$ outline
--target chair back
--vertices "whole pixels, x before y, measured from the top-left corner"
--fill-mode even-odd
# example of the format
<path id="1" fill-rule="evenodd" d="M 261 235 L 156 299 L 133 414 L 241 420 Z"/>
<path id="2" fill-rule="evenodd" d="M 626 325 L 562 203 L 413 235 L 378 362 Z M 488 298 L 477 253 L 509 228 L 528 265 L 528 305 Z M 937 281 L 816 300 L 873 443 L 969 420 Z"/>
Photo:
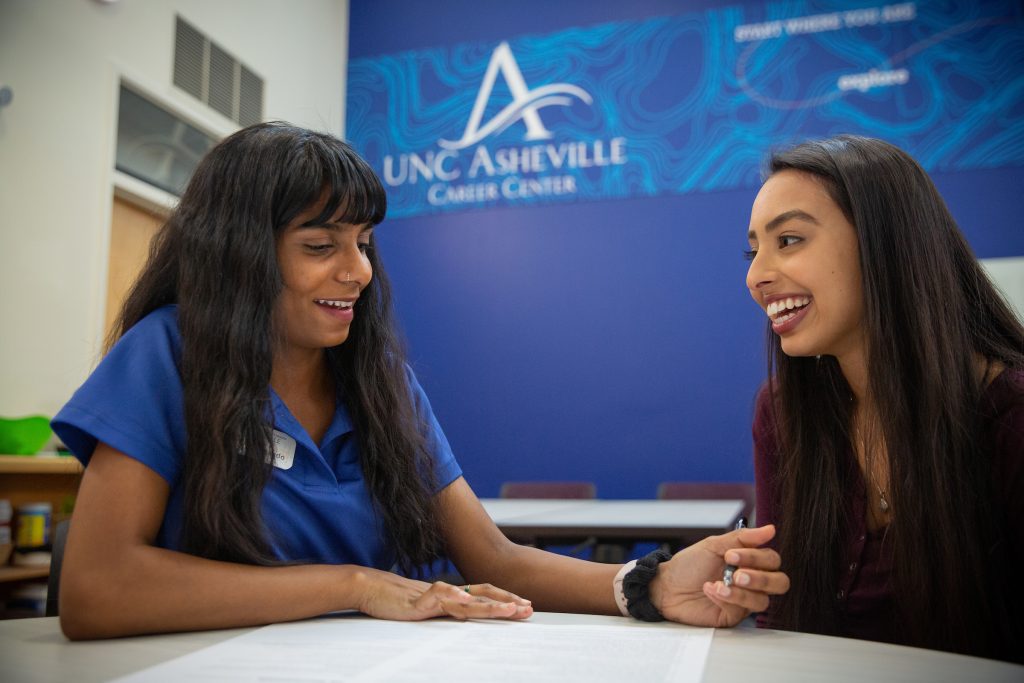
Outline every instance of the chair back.
<path id="1" fill-rule="evenodd" d="M 558 499 L 596 499 L 596 485 L 591 482 L 562 482 L 540 481 L 520 481 L 518 482 L 506 482 L 502 484 L 499 495 L 502 498 Z"/>
<path id="2" fill-rule="evenodd" d="M 753 484 L 748 482 L 684 482 L 672 481 L 659 484 L 657 492 L 658 499 L 692 500 L 737 499 L 743 500 L 744 504 L 741 515 L 747 518 L 752 527 L 754 523 L 755 501 L 755 489 Z"/>
<path id="3" fill-rule="evenodd" d="M 63 554 L 70 522 L 70 518 L 58 522 L 55 528 L 51 554 L 50 570 L 48 581 L 45 616 L 59 616 L 59 591 Z"/>

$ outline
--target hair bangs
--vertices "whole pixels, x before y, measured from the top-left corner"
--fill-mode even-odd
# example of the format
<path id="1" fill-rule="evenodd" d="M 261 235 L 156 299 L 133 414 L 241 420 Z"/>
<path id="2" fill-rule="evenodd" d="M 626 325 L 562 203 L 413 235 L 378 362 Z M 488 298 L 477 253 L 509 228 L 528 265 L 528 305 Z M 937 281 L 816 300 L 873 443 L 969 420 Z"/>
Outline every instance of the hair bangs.
<path id="1" fill-rule="evenodd" d="M 386 214 L 386 196 L 383 186 L 373 169 L 347 144 L 329 135 L 279 124 L 270 126 L 288 149 L 279 167 L 279 181 L 274 198 L 274 223 L 277 230 L 281 229 L 310 207 L 319 207 L 319 213 L 307 222 L 311 225 L 336 221 L 358 225 L 367 224 L 375 225 L 383 221 Z"/>
<path id="2" fill-rule="evenodd" d="M 336 220 L 342 223 L 357 225 L 369 224 L 375 226 L 384 220 L 386 213 L 386 193 L 377 175 L 367 163 L 355 153 L 348 144 L 332 139 L 328 140 L 320 139 L 314 149 L 320 182 L 318 198 L 324 202 L 321 212 L 313 221 L 321 223 Z"/>

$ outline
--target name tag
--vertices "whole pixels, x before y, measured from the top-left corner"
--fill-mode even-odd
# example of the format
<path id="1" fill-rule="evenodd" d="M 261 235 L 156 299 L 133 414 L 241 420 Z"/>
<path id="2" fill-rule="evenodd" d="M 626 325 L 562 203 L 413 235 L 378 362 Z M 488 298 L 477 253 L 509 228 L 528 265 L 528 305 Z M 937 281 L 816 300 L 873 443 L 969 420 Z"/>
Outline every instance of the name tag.
<path id="1" fill-rule="evenodd" d="M 273 466 L 280 469 L 287 470 L 291 468 L 293 464 L 296 447 L 296 441 L 291 437 L 277 430 L 273 430 L 273 457 L 272 462 Z"/>

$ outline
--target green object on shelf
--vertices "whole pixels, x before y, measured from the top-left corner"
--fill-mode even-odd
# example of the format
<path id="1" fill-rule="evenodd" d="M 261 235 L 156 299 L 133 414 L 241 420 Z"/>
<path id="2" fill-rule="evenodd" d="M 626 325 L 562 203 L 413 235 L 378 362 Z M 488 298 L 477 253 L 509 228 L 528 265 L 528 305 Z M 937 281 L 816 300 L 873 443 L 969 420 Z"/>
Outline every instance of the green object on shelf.
<path id="1" fill-rule="evenodd" d="M 43 447 L 50 438 L 52 433 L 49 424 L 49 418 L 37 415 L 20 418 L 6 418 L 0 417 L 0 454 L 23 455 L 34 455 Z"/>

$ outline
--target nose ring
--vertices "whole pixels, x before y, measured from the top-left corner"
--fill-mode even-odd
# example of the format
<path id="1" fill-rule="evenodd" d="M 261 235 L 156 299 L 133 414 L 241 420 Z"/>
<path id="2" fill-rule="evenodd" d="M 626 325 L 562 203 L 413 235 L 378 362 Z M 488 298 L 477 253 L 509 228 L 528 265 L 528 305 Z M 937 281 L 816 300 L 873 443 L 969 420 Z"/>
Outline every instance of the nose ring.
<path id="1" fill-rule="evenodd" d="M 348 272 L 346 274 L 346 283 L 351 282 L 351 274 L 352 273 Z"/>

